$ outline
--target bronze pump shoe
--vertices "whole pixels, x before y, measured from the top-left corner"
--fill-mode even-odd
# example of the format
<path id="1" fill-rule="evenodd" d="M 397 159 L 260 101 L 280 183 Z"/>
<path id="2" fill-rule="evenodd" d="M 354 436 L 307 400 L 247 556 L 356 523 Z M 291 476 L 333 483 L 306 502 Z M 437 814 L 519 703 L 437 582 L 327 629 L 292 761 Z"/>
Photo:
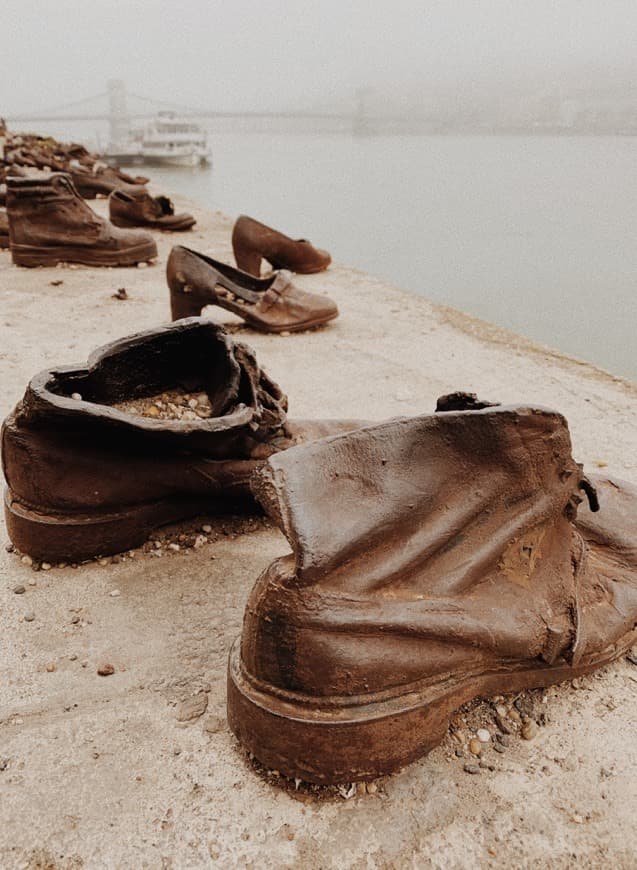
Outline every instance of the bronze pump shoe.
<path id="1" fill-rule="evenodd" d="M 16 265 L 30 267 L 56 265 L 61 262 L 79 263 L 91 266 L 131 266 L 157 257 L 157 247 L 151 235 L 143 230 L 123 230 L 115 227 L 107 220 L 93 212 L 77 192 L 69 176 L 63 173 L 56 173 L 43 177 L 27 178 L 11 177 L 7 178 L 7 207 L 12 258 Z"/>
<path id="2" fill-rule="evenodd" d="M 304 239 L 294 240 L 256 220 L 242 214 L 236 221 L 233 229 L 232 242 L 235 258 L 238 268 L 257 277 L 261 276 L 261 259 L 267 260 L 274 270 L 284 269 L 301 274 L 309 274 L 324 271 L 331 264 L 331 257 L 328 252 L 314 247 L 310 242 Z"/>
<path id="3" fill-rule="evenodd" d="M 152 197 L 144 187 L 136 191 L 114 190 L 109 197 L 109 214 L 111 222 L 117 227 L 145 227 L 167 231 L 185 231 L 190 229 L 197 223 L 192 215 L 185 213 L 175 214 L 172 201 L 164 196 Z"/>
<path id="4" fill-rule="evenodd" d="M 321 784 L 368 780 L 407 764 L 432 749 L 445 735 L 452 711 L 471 699 L 569 680 L 614 660 L 637 641 L 637 488 L 617 480 L 597 479 L 600 513 L 575 517 L 585 490 L 594 511 L 598 506 L 593 488 L 572 458 L 567 422 L 556 412 L 534 407 L 491 407 L 391 421 L 274 455 L 255 476 L 255 494 L 286 535 L 293 552 L 274 561 L 255 584 L 246 608 L 242 635 L 229 656 L 228 719 L 234 734 L 260 762 L 289 776 Z"/>
<path id="5" fill-rule="evenodd" d="M 287 422 L 287 398 L 259 367 L 252 349 L 236 342 L 209 319 L 193 318 L 121 339 L 94 352 L 84 367 L 63 367 L 41 372 L 32 379 L 23 398 L 2 427 L 2 463 L 6 480 L 5 509 L 8 534 L 19 551 L 47 561 L 76 561 L 119 552 L 142 544 L 155 527 L 198 515 L 258 509 L 247 483 L 251 474 L 271 453 L 325 434 L 356 428 L 360 421 L 331 421 Z M 169 407 L 175 392 L 206 396 L 204 417 L 189 408 L 181 417 L 161 416 L 160 407 Z M 142 408 L 131 404 L 143 399 Z"/>
<path id="6" fill-rule="evenodd" d="M 329 297 L 306 292 L 294 285 L 288 272 L 281 271 L 268 278 L 260 279 L 183 246 L 172 248 L 167 264 L 167 280 L 170 292 L 172 320 L 199 314 L 206 305 L 217 305 L 240 316 L 250 326 L 261 331 L 277 333 L 306 330 L 323 325 L 338 316 L 338 307 Z"/>

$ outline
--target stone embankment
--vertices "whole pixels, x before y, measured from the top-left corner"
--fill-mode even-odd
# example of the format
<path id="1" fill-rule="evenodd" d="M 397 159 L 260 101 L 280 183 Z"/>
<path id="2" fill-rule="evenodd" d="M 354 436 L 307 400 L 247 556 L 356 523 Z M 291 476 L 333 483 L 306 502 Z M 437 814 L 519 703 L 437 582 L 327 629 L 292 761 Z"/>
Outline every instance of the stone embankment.
<path id="1" fill-rule="evenodd" d="M 225 672 L 229 648 L 240 629 L 246 597 L 258 574 L 287 547 L 283 537 L 263 521 L 203 518 L 200 523 L 160 533 L 140 551 L 75 567 L 35 563 L 0 548 L 0 861 L 1 867 L 375 867 L 635 867 L 633 832 L 637 823 L 637 754 L 633 729 L 637 716 L 637 661 L 623 660 L 594 675 L 546 690 L 474 704 L 454 717 L 448 739 L 430 755 L 391 778 L 325 792 L 281 780 L 276 771 L 257 770 L 238 748 L 225 723 Z M 438 395 L 461 389 L 504 403 L 539 403 L 563 411 L 570 423 L 575 457 L 591 470 L 602 468 L 637 483 L 637 386 L 337 264 L 325 274 L 300 278 L 300 286 L 328 293 L 340 305 L 341 317 L 323 331 L 281 337 L 240 330 L 241 338 L 256 348 L 259 361 L 289 394 L 291 416 L 383 418 L 432 411 Z M 169 308 L 163 268 L 173 238 L 159 235 L 160 264 L 142 269 L 19 269 L 0 251 L 0 412 L 4 416 L 20 398 L 31 375 L 47 366 L 82 362 L 95 346 L 168 320 Z M 196 209 L 197 228 L 178 241 L 230 261 L 230 220 Z M 230 316 L 210 310 L 212 316 L 229 322 Z"/>

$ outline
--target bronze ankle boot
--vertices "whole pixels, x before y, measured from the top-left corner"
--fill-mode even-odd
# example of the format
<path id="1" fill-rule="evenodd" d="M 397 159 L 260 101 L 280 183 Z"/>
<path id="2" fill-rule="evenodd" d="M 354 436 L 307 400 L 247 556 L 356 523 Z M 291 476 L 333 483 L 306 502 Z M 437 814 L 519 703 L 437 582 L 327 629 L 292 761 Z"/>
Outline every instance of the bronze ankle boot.
<path id="1" fill-rule="evenodd" d="M 233 732 L 260 762 L 289 776 L 322 784 L 370 779 L 394 770 L 426 753 L 444 737 L 453 711 L 472 698 L 544 686 L 582 675 L 615 659 L 637 641 L 637 489 L 627 483 L 598 479 L 600 517 L 578 507 L 586 491 L 593 511 L 598 507 L 594 490 L 572 458 L 567 422 L 557 413 L 540 408 L 490 407 L 393 421 L 317 442 L 273 457 L 255 477 L 255 494 L 288 538 L 292 552 L 276 560 L 257 581 L 247 605 L 241 639 L 230 652 L 227 715 Z"/>
<path id="2" fill-rule="evenodd" d="M 14 264 L 22 266 L 54 266 L 61 262 L 79 263 L 92 266 L 130 266 L 157 257 L 157 247 L 151 235 L 141 230 L 123 230 L 115 227 L 107 220 L 97 215 L 81 198 L 68 175 L 60 172 L 45 177 L 27 178 L 8 177 L 7 182 L 7 207 L 12 257 Z"/>
<path id="3" fill-rule="evenodd" d="M 144 187 L 135 192 L 118 190 L 113 191 L 109 197 L 109 214 L 111 222 L 115 225 L 121 227 L 147 227 L 167 231 L 183 231 L 191 229 L 197 223 L 192 215 L 185 213 L 175 214 L 171 200 L 164 196 L 152 197 Z"/>
<path id="4" fill-rule="evenodd" d="M 268 260 L 274 270 L 283 269 L 302 274 L 309 274 L 324 271 L 331 264 L 331 257 L 328 252 L 315 248 L 309 241 L 302 239 L 294 240 L 248 216 L 242 214 L 235 223 L 232 236 L 233 251 L 238 268 L 255 276 L 260 277 L 262 259 Z"/>
<path id="5" fill-rule="evenodd" d="M 154 527 L 198 515 L 258 510 L 247 482 L 255 469 L 274 452 L 324 435 L 356 428 L 361 421 L 287 422 L 287 398 L 259 367 L 252 349 L 236 342 L 210 320 L 194 318 L 121 339 L 94 352 L 85 366 L 46 370 L 32 379 L 21 401 L 2 428 L 2 462 L 7 485 L 5 500 L 7 530 L 19 551 L 50 561 L 75 561 L 124 551 L 144 542 Z"/>

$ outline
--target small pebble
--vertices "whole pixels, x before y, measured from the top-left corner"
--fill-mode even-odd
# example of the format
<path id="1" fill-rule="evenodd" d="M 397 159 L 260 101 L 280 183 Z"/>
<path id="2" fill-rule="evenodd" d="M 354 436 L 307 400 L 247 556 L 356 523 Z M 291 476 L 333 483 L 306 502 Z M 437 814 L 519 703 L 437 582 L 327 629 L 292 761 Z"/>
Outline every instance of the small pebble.
<path id="1" fill-rule="evenodd" d="M 34 612 L 30 612 L 24 615 L 24 621 L 29 622 L 30 622 L 34 621 L 36 617 Z"/>
<path id="2" fill-rule="evenodd" d="M 505 746 L 499 742 L 495 742 L 493 745 L 494 750 L 499 753 L 501 754 L 505 752 Z"/>
<path id="3" fill-rule="evenodd" d="M 482 745 L 480 741 L 476 738 L 472 738 L 469 742 L 469 750 L 473 755 L 478 756 L 482 753 Z"/>
<path id="4" fill-rule="evenodd" d="M 82 400 L 82 395 L 80 394 L 81 393 L 75 392 L 71 394 L 71 397 L 73 400 L 80 401 Z"/>
<path id="5" fill-rule="evenodd" d="M 479 765 L 467 763 L 463 768 L 466 773 L 474 775 L 480 774 L 480 769 Z"/>
<path id="6" fill-rule="evenodd" d="M 46 666 L 46 671 L 50 673 L 55 671 L 57 666 L 53 663 L 47 663 Z"/>
<path id="7" fill-rule="evenodd" d="M 98 561 L 98 564 L 103 567 L 108 565 L 109 563 L 108 559 L 104 558 L 100 558 Z"/>
<path id="8" fill-rule="evenodd" d="M 97 674 L 101 676 L 108 676 L 114 674 L 115 670 L 113 665 L 109 663 L 104 663 L 99 665 L 97 669 Z"/>
<path id="9" fill-rule="evenodd" d="M 495 742 L 503 746 L 504 747 L 508 747 L 510 744 L 510 738 L 506 735 L 497 733 L 495 736 Z"/>
<path id="10" fill-rule="evenodd" d="M 179 705 L 176 716 L 177 720 L 181 722 L 186 722 L 193 721 L 201 717 L 206 710 L 208 705 L 208 696 L 204 692 L 185 700 Z"/>
<path id="11" fill-rule="evenodd" d="M 201 531 L 206 534 L 210 534 L 212 531 L 212 526 L 208 524 L 201 526 Z"/>
<path id="12" fill-rule="evenodd" d="M 52 566 L 50 563 L 46 562 L 42 562 L 41 565 L 41 569 L 45 571 L 51 570 Z"/>
<path id="13" fill-rule="evenodd" d="M 373 782 L 369 783 L 368 782 L 366 788 L 368 794 L 373 794 L 377 793 L 378 789 L 377 785 Z"/>
<path id="14" fill-rule="evenodd" d="M 486 729 L 478 729 L 476 733 L 478 740 L 482 743 L 488 743 L 491 738 L 490 732 Z"/>
<path id="15" fill-rule="evenodd" d="M 22 585 L 18 585 L 13 588 L 13 592 L 18 595 L 23 594 L 26 592 L 25 587 Z"/>
<path id="16" fill-rule="evenodd" d="M 497 726 L 503 734 L 509 734 L 513 733 L 513 729 L 512 725 L 508 723 L 505 717 L 496 713 L 495 720 Z"/>
<path id="17" fill-rule="evenodd" d="M 26 555 L 21 556 L 21 562 L 26 565 L 28 566 L 32 566 L 33 562 L 33 560 L 30 556 Z"/>
<path id="18" fill-rule="evenodd" d="M 72 661 L 73 661 L 77 660 L 78 656 L 74 653 L 69 656 L 69 660 Z"/>
<path id="19" fill-rule="evenodd" d="M 111 591 L 110 590 L 109 595 L 111 597 L 119 597 L 121 593 L 120 592 L 120 591 L 116 589 Z"/>
<path id="20" fill-rule="evenodd" d="M 71 618 L 71 623 L 74 624 L 78 624 L 80 621 L 80 617 L 76 615 Z"/>
<path id="21" fill-rule="evenodd" d="M 532 740 L 537 736 L 538 732 L 538 728 L 535 722 L 529 719 L 523 726 L 521 731 L 522 737 L 526 740 Z"/>

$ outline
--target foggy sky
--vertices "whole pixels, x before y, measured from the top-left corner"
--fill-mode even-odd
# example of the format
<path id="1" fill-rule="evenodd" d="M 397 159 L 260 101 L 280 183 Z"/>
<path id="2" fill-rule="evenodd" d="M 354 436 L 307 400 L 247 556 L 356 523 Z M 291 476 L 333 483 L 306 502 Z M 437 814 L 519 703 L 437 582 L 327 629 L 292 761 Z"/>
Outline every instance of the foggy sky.
<path id="1" fill-rule="evenodd" d="M 2 0 L 0 7 L 0 114 L 34 112 L 104 91 L 109 78 L 123 78 L 130 92 L 207 109 L 343 108 L 352 102 L 355 88 L 365 85 L 386 93 L 471 93 L 471 89 L 556 88 L 602 80 L 637 83 L 637 1 L 631 0 L 393 0 L 385 3 L 369 0 L 181 0 Z"/>

